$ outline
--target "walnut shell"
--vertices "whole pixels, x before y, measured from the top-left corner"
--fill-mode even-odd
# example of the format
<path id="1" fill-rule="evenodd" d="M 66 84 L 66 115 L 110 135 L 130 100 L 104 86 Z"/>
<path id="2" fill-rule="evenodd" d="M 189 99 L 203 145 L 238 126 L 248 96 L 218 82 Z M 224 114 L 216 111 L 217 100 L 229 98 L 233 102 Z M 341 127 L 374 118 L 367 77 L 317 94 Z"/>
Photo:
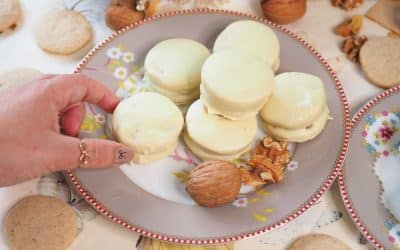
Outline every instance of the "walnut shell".
<path id="1" fill-rule="evenodd" d="M 145 18 L 144 12 L 140 12 L 128 7 L 125 5 L 111 5 L 107 7 L 105 14 L 105 19 L 107 24 L 110 28 L 114 30 L 118 30 L 123 28 L 129 25 L 141 20 Z"/>
<path id="2" fill-rule="evenodd" d="M 287 24 L 295 21 L 301 18 L 305 14 L 306 10 L 306 0 L 264 0 L 262 3 L 262 7 L 265 17 L 270 20 L 277 23 L 282 24 Z"/>
<path id="3" fill-rule="evenodd" d="M 209 161 L 201 163 L 195 168 L 192 171 L 189 175 L 186 182 L 186 190 L 197 203 L 206 207 L 216 207 L 233 201 L 239 193 L 241 186 L 241 174 L 239 169 L 233 164 L 229 162 L 215 160 L 217 161 Z"/>

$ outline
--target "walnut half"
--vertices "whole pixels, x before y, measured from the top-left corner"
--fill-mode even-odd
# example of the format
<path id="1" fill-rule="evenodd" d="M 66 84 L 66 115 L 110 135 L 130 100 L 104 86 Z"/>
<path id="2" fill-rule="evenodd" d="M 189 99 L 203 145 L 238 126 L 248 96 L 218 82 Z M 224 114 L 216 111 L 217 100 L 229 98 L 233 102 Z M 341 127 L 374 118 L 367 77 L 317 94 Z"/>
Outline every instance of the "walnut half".
<path id="1" fill-rule="evenodd" d="M 355 36 L 345 39 L 342 45 L 342 51 L 346 54 L 348 59 L 354 62 L 359 62 L 359 52 L 364 43 L 367 41 L 367 37 L 365 36 Z"/>
<path id="2" fill-rule="evenodd" d="M 348 11 L 349 10 L 351 10 L 363 4 L 364 0 L 331 0 L 332 5 L 335 6 L 336 6 Z"/>
<path id="3" fill-rule="evenodd" d="M 280 142 L 275 140 L 270 137 L 267 137 L 260 141 L 257 145 L 253 151 L 251 157 L 247 163 L 248 165 L 252 167 L 251 171 L 241 167 L 242 175 L 242 181 L 246 184 L 252 184 L 250 185 L 259 184 L 261 180 L 263 184 L 270 183 L 275 183 L 279 182 L 283 179 L 284 175 L 284 170 L 286 165 L 289 161 L 289 157 L 288 142 Z"/>

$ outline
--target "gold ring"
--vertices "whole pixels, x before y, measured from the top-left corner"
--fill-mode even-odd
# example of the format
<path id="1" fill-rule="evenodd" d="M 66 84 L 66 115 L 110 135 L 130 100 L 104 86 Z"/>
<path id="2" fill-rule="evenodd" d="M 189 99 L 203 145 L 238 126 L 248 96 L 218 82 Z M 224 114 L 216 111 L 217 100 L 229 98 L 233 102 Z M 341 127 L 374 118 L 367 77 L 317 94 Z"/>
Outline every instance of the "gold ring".
<path id="1" fill-rule="evenodd" d="M 79 159 L 80 163 L 80 167 L 84 168 L 87 167 L 88 162 L 89 158 L 89 154 L 87 149 L 87 145 L 85 141 L 83 140 L 81 140 L 79 145 L 80 149 L 80 157 Z"/>

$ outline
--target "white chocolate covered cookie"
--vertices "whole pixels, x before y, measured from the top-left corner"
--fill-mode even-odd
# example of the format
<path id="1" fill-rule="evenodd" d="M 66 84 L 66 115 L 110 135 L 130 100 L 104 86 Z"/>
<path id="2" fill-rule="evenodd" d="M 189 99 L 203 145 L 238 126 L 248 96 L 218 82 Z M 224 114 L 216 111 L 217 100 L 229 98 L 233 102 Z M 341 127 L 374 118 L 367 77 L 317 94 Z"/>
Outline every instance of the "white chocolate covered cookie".
<path id="1" fill-rule="evenodd" d="M 203 65 L 202 74 L 202 83 L 200 88 L 201 98 L 209 113 L 221 115 L 229 119 L 236 120 L 246 119 L 255 116 L 271 95 L 275 84 L 274 75 L 271 69 L 267 68 L 265 63 L 257 58 L 231 50 L 226 50 L 214 54 L 209 57 Z"/>
<path id="2" fill-rule="evenodd" d="M 224 118 L 224 117 L 207 113 L 206 109 L 201 100 L 198 100 L 191 105 L 186 115 L 186 130 L 183 137 L 186 144 L 193 153 L 203 160 L 211 160 L 215 159 L 224 160 L 233 160 L 237 158 L 242 154 L 246 152 L 250 149 L 251 144 L 255 137 L 257 129 L 257 122 L 255 117 L 235 121 Z"/>
<path id="3" fill-rule="evenodd" d="M 228 26 L 220 33 L 215 42 L 213 50 L 214 53 L 226 50 L 233 50 L 248 54 L 254 57 L 258 57 L 265 62 L 276 72 L 280 65 L 280 61 L 279 57 L 280 51 L 280 46 L 279 41 L 273 30 L 260 22 L 248 20 L 245 20 L 239 21 L 233 23 Z"/>
<path id="4" fill-rule="evenodd" d="M 181 38 L 175 38 L 173 39 L 165 40 L 155 45 L 147 54 L 144 65 L 145 69 L 145 80 L 149 83 L 153 90 L 168 97 L 178 105 L 187 104 L 199 97 L 199 87 L 201 80 L 201 70 L 204 62 L 211 52 L 202 44 L 193 40 Z"/>
<path id="5" fill-rule="evenodd" d="M 178 107 L 168 98 L 160 94 L 149 92 L 136 94 L 121 102 L 114 111 L 113 118 L 113 131 L 116 138 L 122 143 L 126 145 L 133 150 L 135 155 L 133 161 L 137 163 L 149 163 L 163 158 L 170 154 L 175 148 L 184 123 L 182 114 Z"/>

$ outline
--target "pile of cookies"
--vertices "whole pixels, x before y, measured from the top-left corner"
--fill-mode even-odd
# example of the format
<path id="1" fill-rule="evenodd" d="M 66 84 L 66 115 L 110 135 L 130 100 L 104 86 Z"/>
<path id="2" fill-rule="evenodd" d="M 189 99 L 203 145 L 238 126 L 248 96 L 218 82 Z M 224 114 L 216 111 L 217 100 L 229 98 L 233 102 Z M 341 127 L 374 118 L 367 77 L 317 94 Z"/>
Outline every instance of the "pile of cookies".
<path id="1" fill-rule="evenodd" d="M 171 150 L 171 145 L 176 145 L 179 132 L 182 127 L 181 118 L 176 112 L 177 108 L 173 103 L 183 106 L 191 104 L 186 113 L 186 124 L 183 134 L 184 142 L 191 151 L 202 160 L 221 160 L 232 161 L 251 149 L 257 130 L 257 114 L 259 114 L 266 131 L 276 139 L 295 142 L 303 142 L 314 138 L 321 132 L 329 118 L 329 111 L 322 81 L 317 77 L 306 73 L 288 72 L 274 76 L 280 65 L 279 53 L 280 45 L 277 37 L 271 29 L 258 22 L 245 20 L 232 23 L 221 32 L 215 42 L 212 55 L 204 45 L 190 39 L 180 38 L 169 39 L 158 43 L 148 53 L 144 62 L 145 72 L 144 79 L 148 82 L 152 90 L 160 94 L 138 94 L 131 97 L 132 100 L 148 98 L 148 104 L 140 105 L 129 105 L 130 99 L 121 103 L 114 113 L 114 130 L 116 137 L 126 144 L 131 146 L 136 152 L 151 154 L 152 150 L 142 150 L 138 147 L 148 147 L 139 144 L 137 138 L 149 136 L 158 136 L 157 131 L 167 131 L 166 127 L 173 130 L 172 138 L 160 134 L 159 140 L 168 141 L 168 146 L 160 147 L 166 150 L 153 160 L 165 157 Z M 160 110 L 170 115 L 170 121 L 159 122 L 150 113 L 159 113 Z M 141 114 L 135 114 L 135 119 L 130 119 L 124 112 L 134 112 L 137 108 Z M 158 101 L 161 95 L 168 97 L 170 102 L 162 103 Z M 148 144 L 157 144 L 155 140 L 148 139 Z M 122 123 L 128 132 L 121 132 Z M 153 124 L 146 128 L 143 123 Z M 149 162 L 138 160 L 138 163 Z M 156 131 L 153 126 L 159 126 Z"/>
<path id="2" fill-rule="evenodd" d="M 256 185 L 279 182 L 283 179 L 284 168 L 289 161 L 288 142 L 303 142 L 313 139 L 321 133 L 330 117 L 326 94 L 323 83 L 317 76 L 298 72 L 286 72 L 275 75 L 280 65 L 280 43 L 273 30 L 261 23 L 248 20 L 233 22 L 219 34 L 214 44 L 213 54 L 202 44 L 196 41 L 184 38 L 173 38 L 159 42 L 148 52 L 144 64 L 145 73 L 144 78 L 153 92 L 136 94 L 121 102 L 113 114 L 113 133 L 118 140 L 127 145 L 136 152 L 135 163 L 149 163 L 165 158 L 176 148 L 181 132 L 185 144 L 193 154 L 205 162 L 209 173 L 220 173 L 219 166 L 227 166 L 253 148 L 258 128 L 258 115 L 260 123 L 269 136 L 254 148 L 251 159 L 246 163 L 251 167 L 230 172 L 237 174 L 228 176 L 217 174 L 208 178 L 194 174 L 191 183 L 216 183 L 220 183 L 214 178 L 224 176 L 226 183 L 237 183 L 237 177 L 241 175 L 243 183 Z M 218 201 L 226 201 L 226 191 L 232 191 L 233 196 L 238 193 L 239 188 L 213 188 L 208 185 L 208 190 L 203 190 L 204 185 L 201 184 L 189 192 L 199 204 L 207 206 L 221 205 Z M 222 193 L 213 193 L 213 199 L 201 195 L 212 190 Z M 185 110 L 188 105 L 184 125 L 182 112 L 178 108 Z"/>

